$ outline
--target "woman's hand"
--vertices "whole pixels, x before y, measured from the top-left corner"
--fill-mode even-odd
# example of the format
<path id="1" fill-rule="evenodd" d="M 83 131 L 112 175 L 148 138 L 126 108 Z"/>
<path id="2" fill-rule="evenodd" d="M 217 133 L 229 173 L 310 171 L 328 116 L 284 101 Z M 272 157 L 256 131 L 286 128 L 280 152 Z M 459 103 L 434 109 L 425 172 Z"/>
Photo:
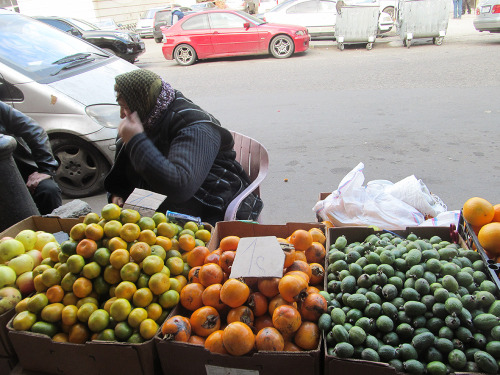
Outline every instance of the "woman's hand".
<path id="1" fill-rule="evenodd" d="M 141 121 L 137 113 L 137 112 L 130 113 L 125 112 L 125 118 L 121 122 L 118 128 L 118 133 L 124 142 L 124 143 L 128 143 L 133 136 L 140 133 L 145 132 Z"/>
<path id="2" fill-rule="evenodd" d="M 116 195 L 112 195 L 111 198 L 111 203 L 117 204 L 118 206 L 123 207 L 124 203 L 124 201 L 122 197 Z"/>

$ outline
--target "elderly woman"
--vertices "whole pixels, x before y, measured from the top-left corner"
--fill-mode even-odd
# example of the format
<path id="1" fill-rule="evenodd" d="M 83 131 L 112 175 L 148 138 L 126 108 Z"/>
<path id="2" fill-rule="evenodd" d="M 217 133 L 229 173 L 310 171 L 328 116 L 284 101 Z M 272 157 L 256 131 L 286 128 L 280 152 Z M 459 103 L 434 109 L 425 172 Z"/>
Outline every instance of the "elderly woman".
<path id="1" fill-rule="evenodd" d="M 136 187 L 168 196 L 158 210 L 164 212 L 168 210 L 199 217 L 206 222 L 213 223 L 223 220 L 225 211 L 231 200 L 249 184 L 249 179 L 242 167 L 235 159 L 234 141 L 230 132 L 221 126 L 218 120 L 185 97 L 182 93 L 174 89 L 158 75 L 148 70 L 139 69 L 116 76 L 115 87 L 122 120 L 119 126 L 115 162 L 104 182 L 109 201 L 121 206 Z M 237 215 L 237 219 L 254 220 L 261 211 L 263 204 L 259 197 L 250 194 L 241 206 Z"/>

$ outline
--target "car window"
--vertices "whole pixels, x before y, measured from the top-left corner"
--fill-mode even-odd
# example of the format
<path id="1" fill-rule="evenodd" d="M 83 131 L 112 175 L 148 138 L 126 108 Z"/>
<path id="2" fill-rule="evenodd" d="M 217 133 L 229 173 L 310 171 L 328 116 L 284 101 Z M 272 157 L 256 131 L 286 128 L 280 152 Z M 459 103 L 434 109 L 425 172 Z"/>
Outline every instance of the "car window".
<path id="1" fill-rule="evenodd" d="M 296 5 L 289 8 L 286 12 L 287 13 L 317 13 L 318 11 L 318 4 L 319 2 L 315 0 L 311 0 L 313 1 L 307 1 L 297 4 Z"/>
<path id="2" fill-rule="evenodd" d="M 170 11 L 162 11 L 157 13 L 155 17 L 155 23 L 164 22 L 166 21 L 169 25 L 171 23 L 169 22 L 172 18 L 171 13 Z"/>
<path id="3" fill-rule="evenodd" d="M 242 28 L 246 20 L 245 20 L 238 16 L 234 14 L 230 13 L 210 13 L 209 16 L 210 24 L 211 28 Z"/>
<path id="4" fill-rule="evenodd" d="M 280 3 L 275 7 L 269 12 L 277 12 L 282 10 L 282 9 L 287 7 L 294 2 L 296 1 L 294 0 L 287 0 L 285 1 Z"/>
<path id="5" fill-rule="evenodd" d="M 322 0 L 320 0 L 319 5 L 319 12 L 336 12 L 336 3 L 332 1 Z M 369 0 L 371 1 L 373 0 Z"/>
<path id="6" fill-rule="evenodd" d="M 201 14 L 203 15 L 194 16 L 186 20 L 182 25 L 182 29 L 185 30 L 194 30 L 209 29 L 210 27 L 208 22 L 208 18 L 206 14 Z"/>
<path id="7" fill-rule="evenodd" d="M 11 84 L 5 81 L 1 75 L 0 76 L 0 100 L 6 102 L 21 102 L 24 100 L 24 96 L 21 90 L 18 89 L 18 88 Z"/>
<path id="8" fill-rule="evenodd" d="M 73 27 L 73 26 L 65 22 L 60 20 L 50 19 L 45 19 L 41 21 L 59 29 L 66 32 L 70 31 Z"/>
<path id="9" fill-rule="evenodd" d="M 94 25 L 91 24 L 91 23 L 76 19 L 71 19 L 71 22 L 81 29 L 85 31 L 98 30 L 98 28 Z"/>

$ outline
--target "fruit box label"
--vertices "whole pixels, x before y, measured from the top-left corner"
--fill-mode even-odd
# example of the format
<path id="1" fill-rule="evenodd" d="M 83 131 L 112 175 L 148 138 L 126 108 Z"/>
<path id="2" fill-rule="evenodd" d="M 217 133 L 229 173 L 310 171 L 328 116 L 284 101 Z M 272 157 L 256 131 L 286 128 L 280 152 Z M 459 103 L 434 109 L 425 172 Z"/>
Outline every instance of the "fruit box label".
<path id="1" fill-rule="evenodd" d="M 255 370 L 240 369 L 223 367 L 210 365 L 206 365 L 206 374 L 209 375 L 259 375 L 259 372 Z"/>
<path id="2" fill-rule="evenodd" d="M 167 196 L 142 189 L 135 188 L 134 190 L 127 199 L 123 206 L 124 208 L 133 209 L 139 212 L 141 216 L 145 216 L 150 217 L 156 212 L 158 208 L 161 204 L 167 197 Z"/>
<path id="3" fill-rule="evenodd" d="M 248 277 L 282 277 L 283 273 L 283 268 L 285 255 L 275 236 L 265 236 L 261 237 L 245 237 L 240 239 L 232 267 L 230 276 L 231 278 Z"/>

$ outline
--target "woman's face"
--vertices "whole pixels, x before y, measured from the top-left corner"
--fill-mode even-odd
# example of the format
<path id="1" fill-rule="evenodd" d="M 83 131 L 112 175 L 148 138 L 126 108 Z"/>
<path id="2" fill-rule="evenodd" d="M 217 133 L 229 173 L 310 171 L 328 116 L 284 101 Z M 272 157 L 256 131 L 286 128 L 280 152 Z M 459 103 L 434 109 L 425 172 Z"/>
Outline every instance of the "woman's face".
<path id="1" fill-rule="evenodd" d="M 131 114 L 131 112 L 128 106 L 123 97 L 119 96 L 121 97 L 118 97 L 117 102 L 120 107 L 120 118 L 123 119 Z"/>

